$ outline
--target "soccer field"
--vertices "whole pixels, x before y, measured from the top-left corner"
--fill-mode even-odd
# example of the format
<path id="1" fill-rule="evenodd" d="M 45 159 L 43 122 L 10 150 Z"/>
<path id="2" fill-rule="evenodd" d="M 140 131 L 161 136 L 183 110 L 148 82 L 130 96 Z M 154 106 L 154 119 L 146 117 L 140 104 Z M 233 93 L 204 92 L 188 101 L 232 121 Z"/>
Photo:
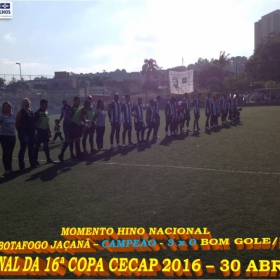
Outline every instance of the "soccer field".
<path id="1" fill-rule="evenodd" d="M 164 115 L 162 111 L 158 143 L 137 145 L 101 152 L 93 156 L 89 155 L 84 162 L 77 161 L 52 164 L 46 164 L 44 151 L 39 151 L 40 168 L 11 176 L 0 181 L 0 241 L 23 240 L 46 240 L 50 242 L 64 239 L 60 236 L 62 227 L 145 227 L 207 227 L 215 238 L 227 238 L 234 239 L 240 237 L 280 237 L 280 213 L 278 205 L 280 194 L 280 153 L 278 148 L 280 137 L 280 120 L 279 107 L 246 107 L 241 113 L 241 124 L 232 125 L 207 133 L 203 129 L 205 125 L 204 110 L 201 110 L 201 118 L 199 124 L 202 129 L 199 135 L 186 134 L 173 138 L 165 138 L 164 128 L 165 124 Z M 203 264 L 214 264 L 218 269 L 221 259 L 239 259 L 242 264 L 242 272 L 241 276 L 245 277 L 244 269 L 251 259 L 279 259 L 278 244 L 275 250 L 236 250 L 232 244 L 232 250 L 226 251 L 172 251 L 168 249 L 157 252 L 122 253 L 114 254 L 107 252 L 94 253 L 96 257 L 102 256 L 106 259 L 113 257 L 133 257 L 146 258 L 153 257 L 163 260 L 164 258 L 201 259 Z M 50 154 L 52 159 L 56 161 L 62 144 L 57 140 L 55 144 L 50 144 Z M 109 138 L 110 128 L 107 116 L 104 148 L 109 148 Z M 14 154 L 13 168 L 18 169 L 17 155 L 19 147 L 18 138 Z M 215 275 L 207 274 L 204 269 L 203 278 L 222 278 L 219 268 Z M 56 116 L 51 116 L 51 127 L 53 127 Z M 74 278 L 74 274 L 68 273 L 64 277 Z M 136 143 L 136 136 L 133 129 L 133 142 Z M 163 274 L 159 272 L 157 277 L 164 278 Z M 68 148 L 65 158 L 70 156 Z M 0 172 L 4 172 L 2 161 Z M 62 254 L 67 258 L 70 254 Z M 192 111 L 191 128 L 193 123 Z"/>

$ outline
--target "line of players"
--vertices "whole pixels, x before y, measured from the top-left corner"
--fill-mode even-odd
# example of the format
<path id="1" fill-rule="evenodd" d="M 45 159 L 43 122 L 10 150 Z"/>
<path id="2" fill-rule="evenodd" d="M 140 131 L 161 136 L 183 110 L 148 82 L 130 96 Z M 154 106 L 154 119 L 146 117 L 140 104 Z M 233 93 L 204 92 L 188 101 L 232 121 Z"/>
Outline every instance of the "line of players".
<path id="1" fill-rule="evenodd" d="M 109 110 L 108 112 L 112 128 L 110 136 L 111 148 L 114 148 L 113 141 L 115 133 L 116 136 L 117 147 L 120 147 L 119 140 L 119 135 L 121 123 L 121 113 L 123 113 L 122 121 L 123 123 L 123 144 L 125 147 L 125 138 L 126 132 L 128 132 L 129 144 L 132 144 L 131 139 L 132 123 L 131 116 L 133 116 L 135 128 L 138 144 L 149 142 L 152 129 L 154 129 L 153 140 L 158 138 L 157 134 L 160 124 L 159 106 L 160 106 L 161 97 L 157 96 L 156 100 L 150 100 L 146 113 L 146 124 L 145 126 L 142 103 L 142 98 L 139 96 L 137 104 L 132 108 L 130 104 L 130 95 L 125 95 L 125 103 L 120 104 L 118 95 L 115 93 L 114 100 L 109 106 Z M 175 97 L 171 97 L 170 101 L 166 104 L 165 111 L 165 117 L 166 121 L 165 130 L 167 138 L 168 136 L 168 128 L 170 131 L 170 136 L 177 136 L 179 128 L 181 132 L 192 132 L 189 127 L 191 116 L 190 114 L 192 106 L 194 111 L 194 116 L 193 131 L 200 131 L 198 123 L 200 117 L 201 97 L 200 93 L 197 95 L 192 103 L 189 98 L 189 94 L 185 93 L 183 100 L 177 103 Z M 227 123 L 226 120 L 228 116 L 229 121 L 239 120 L 240 114 L 238 107 L 238 94 L 235 98 L 232 93 L 230 98 L 226 92 L 221 99 L 219 95 L 213 96 L 209 93 L 205 103 L 205 114 L 206 118 L 205 129 L 208 130 L 218 126 L 218 118 L 221 117 L 223 124 Z M 145 129 L 148 129 L 146 140 L 144 140 L 144 135 Z M 184 128 L 186 123 L 186 131 Z"/>
<path id="2" fill-rule="evenodd" d="M 126 94 L 124 103 L 120 104 L 118 95 L 114 94 L 114 101 L 110 104 L 108 113 L 111 124 L 111 132 L 110 136 L 111 148 L 114 148 L 114 135 L 116 135 L 117 148 L 121 146 L 119 140 L 121 121 L 123 122 L 123 132 L 122 134 L 123 146 L 125 146 L 125 141 L 126 133 L 128 133 L 129 144 L 132 144 L 131 140 L 132 122 L 132 115 L 134 118 L 134 123 L 138 144 L 149 142 L 151 133 L 153 129 L 153 140 L 156 140 L 158 137 L 157 133 L 160 125 L 160 116 L 159 112 L 161 97 L 157 96 L 156 100 L 150 100 L 147 109 L 145 119 L 143 113 L 142 100 L 139 96 L 137 104 L 132 107 L 130 104 L 130 96 Z M 190 114 L 192 107 L 194 111 L 194 117 L 193 130 L 198 131 L 200 130 L 198 122 L 200 117 L 200 111 L 201 95 L 199 92 L 193 101 L 193 102 L 190 101 L 189 94 L 185 93 L 182 101 L 176 102 L 176 99 L 173 95 L 166 105 L 165 110 L 165 116 L 166 122 L 165 129 L 166 137 L 169 137 L 168 130 L 170 130 L 170 136 L 175 136 L 183 132 L 191 132 L 189 127 L 191 116 Z M 219 95 L 212 96 L 209 92 L 205 104 L 205 112 L 206 118 L 205 129 L 210 130 L 214 127 L 218 127 L 218 118 L 221 117 L 222 123 L 225 124 L 228 117 L 230 123 L 240 119 L 240 109 L 238 107 L 238 95 L 235 96 L 225 93 L 221 99 Z M 144 136 L 146 128 L 147 130 L 146 140 Z M 186 123 L 186 131 L 184 128 Z"/>
<path id="3" fill-rule="evenodd" d="M 126 146 L 126 134 L 128 137 L 128 145 L 133 145 L 131 138 L 132 136 L 132 122 L 134 122 L 134 127 L 136 132 L 137 144 L 148 143 L 150 139 L 153 130 L 152 140 L 156 141 L 158 138 L 158 131 L 160 124 L 160 115 L 159 111 L 160 107 L 161 97 L 157 96 L 156 100 L 150 100 L 145 116 L 142 103 L 142 98 L 138 97 L 137 103 L 132 107 L 129 94 L 125 96 L 125 102 L 121 103 L 119 100 L 119 95 L 116 93 L 113 101 L 109 104 L 108 115 L 111 124 L 110 141 L 111 149 L 115 149 L 114 142 L 115 137 L 117 147 Z M 179 132 L 190 132 L 191 108 L 194 113 L 193 132 L 200 132 L 199 124 L 201 101 L 201 93 L 197 94 L 193 102 L 190 101 L 189 94 L 185 93 L 182 101 L 176 103 L 176 99 L 173 95 L 165 107 L 165 129 L 166 137 L 169 137 L 168 130 L 170 130 L 170 136 L 177 136 Z M 226 92 L 221 99 L 218 95 L 213 96 L 209 93 L 205 103 L 205 112 L 206 118 L 205 129 L 208 130 L 218 125 L 218 119 L 221 115 L 222 122 L 226 123 L 227 116 L 231 122 L 235 119 L 239 119 L 240 113 L 238 109 L 238 94 L 236 97 L 230 96 L 230 98 Z M 72 120 L 68 130 L 68 141 L 66 141 L 59 157 L 60 161 L 63 161 L 63 155 L 69 143 L 72 158 L 74 157 L 73 150 L 73 143 L 74 141 L 77 155 L 82 155 L 80 148 L 80 131 L 79 127 L 81 119 L 84 122 L 85 126 L 92 127 L 88 125 L 94 122 L 87 118 L 87 110 L 92 111 L 91 99 L 85 102 L 85 106 L 81 109 L 78 104 L 72 107 L 73 112 L 72 116 Z M 121 124 L 123 124 L 122 141 L 120 145 L 120 136 Z M 146 137 L 145 137 L 145 130 L 147 130 Z M 73 119 L 77 119 L 76 123 Z"/>
<path id="4" fill-rule="evenodd" d="M 165 110 L 166 118 L 166 129 L 165 127 L 166 136 L 168 136 L 168 126 L 170 123 L 170 129 L 171 135 L 177 135 L 180 128 L 180 132 L 185 132 L 184 127 L 186 122 L 186 132 L 191 132 L 189 125 L 191 117 L 190 113 L 192 107 L 194 112 L 194 116 L 193 131 L 198 132 L 201 130 L 199 126 L 200 113 L 201 101 L 201 95 L 199 92 L 191 104 L 188 93 L 185 93 L 184 97 L 182 101 L 176 103 L 175 97 L 172 97 L 170 101 L 168 102 Z M 206 130 L 210 130 L 213 128 L 218 126 L 219 117 L 221 117 L 222 124 L 227 124 L 227 117 L 230 123 L 240 120 L 240 112 L 243 108 L 238 108 L 238 100 L 239 98 L 238 93 L 234 98 L 233 94 L 229 95 L 226 91 L 221 98 L 218 94 L 212 97 L 212 93 L 208 93 L 207 98 L 205 102 L 205 114 L 206 118 L 205 127 Z"/>

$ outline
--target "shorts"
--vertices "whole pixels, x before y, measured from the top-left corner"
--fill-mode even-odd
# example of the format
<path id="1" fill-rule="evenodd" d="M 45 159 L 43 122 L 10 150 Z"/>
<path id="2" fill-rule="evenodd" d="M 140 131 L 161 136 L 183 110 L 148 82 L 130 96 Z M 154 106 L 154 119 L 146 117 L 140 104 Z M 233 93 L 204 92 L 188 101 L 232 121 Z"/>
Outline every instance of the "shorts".
<path id="1" fill-rule="evenodd" d="M 132 123 L 123 123 L 123 129 L 127 131 L 131 131 L 132 129 Z"/>
<path id="2" fill-rule="evenodd" d="M 49 141 L 49 130 L 47 129 L 41 129 L 37 128 L 37 143 L 39 144 L 44 143 L 48 143 Z"/>
<path id="3" fill-rule="evenodd" d="M 160 116 L 156 116 L 155 121 L 155 126 L 158 127 L 160 126 Z"/>
<path id="4" fill-rule="evenodd" d="M 150 129 L 151 129 L 156 127 L 156 123 L 147 123 L 147 128 Z"/>
<path id="5" fill-rule="evenodd" d="M 68 137 L 71 139 L 73 139 L 82 137 L 82 126 L 80 126 L 72 122 L 71 122 L 68 127 Z"/>
<path id="6" fill-rule="evenodd" d="M 140 130 L 145 129 L 145 124 L 142 122 L 135 123 L 137 122 L 134 123 L 135 127 L 135 131 L 142 131 Z"/>
<path id="7" fill-rule="evenodd" d="M 111 122 L 111 129 L 120 130 L 121 124 L 116 122 L 112 123 L 114 122 Z"/>

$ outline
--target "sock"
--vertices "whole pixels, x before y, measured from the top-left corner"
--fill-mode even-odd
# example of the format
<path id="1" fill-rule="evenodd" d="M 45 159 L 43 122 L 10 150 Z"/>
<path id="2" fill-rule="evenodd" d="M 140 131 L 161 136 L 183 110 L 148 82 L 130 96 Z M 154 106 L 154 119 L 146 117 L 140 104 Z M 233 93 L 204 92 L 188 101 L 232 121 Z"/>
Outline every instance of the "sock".
<path id="1" fill-rule="evenodd" d="M 65 141 L 62 148 L 61 153 L 61 155 L 64 155 L 64 153 L 68 146 L 69 145 L 68 142 Z"/>
<path id="2" fill-rule="evenodd" d="M 73 143 L 71 143 L 69 144 L 71 156 L 75 155 L 73 154 L 73 150 L 74 146 Z"/>
<path id="3" fill-rule="evenodd" d="M 38 153 L 39 149 L 35 148 L 34 151 L 34 158 L 36 164 L 38 161 Z"/>
<path id="4" fill-rule="evenodd" d="M 49 153 L 49 148 L 47 147 L 45 147 L 44 150 L 47 160 L 51 159 L 50 158 Z"/>
<path id="5" fill-rule="evenodd" d="M 75 143 L 76 155 L 78 158 L 81 154 L 80 145 L 79 143 Z"/>

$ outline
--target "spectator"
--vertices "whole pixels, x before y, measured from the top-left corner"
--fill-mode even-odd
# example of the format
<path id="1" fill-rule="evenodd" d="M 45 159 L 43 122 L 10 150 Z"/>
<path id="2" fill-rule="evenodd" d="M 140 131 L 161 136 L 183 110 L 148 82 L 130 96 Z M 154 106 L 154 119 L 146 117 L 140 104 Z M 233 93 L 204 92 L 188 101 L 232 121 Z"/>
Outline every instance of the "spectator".
<path id="1" fill-rule="evenodd" d="M 2 159 L 5 170 L 5 175 L 11 174 L 16 172 L 12 169 L 12 156 L 16 141 L 15 132 L 15 117 L 13 113 L 12 112 L 12 107 L 10 103 L 8 102 L 4 102 L 2 106 L 2 111 L 0 115 L 0 123 L 1 127 L 0 134 L 0 140 L 2 148 Z"/>
<path id="2" fill-rule="evenodd" d="M 29 157 L 30 167 L 34 168 L 38 167 L 35 162 L 34 155 L 35 133 L 35 118 L 33 113 L 30 107 L 30 103 L 29 99 L 25 98 L 21 100 L 21 109 L 18 113 L 16 119 L 16 128 L 18 132 L 18 136 L 20 143 L 20 150 L 18 155 L 19 167 L 21 170 L 25 169 L 24 156 L 27 146 L 28 148 L 28 153 Z"/>

